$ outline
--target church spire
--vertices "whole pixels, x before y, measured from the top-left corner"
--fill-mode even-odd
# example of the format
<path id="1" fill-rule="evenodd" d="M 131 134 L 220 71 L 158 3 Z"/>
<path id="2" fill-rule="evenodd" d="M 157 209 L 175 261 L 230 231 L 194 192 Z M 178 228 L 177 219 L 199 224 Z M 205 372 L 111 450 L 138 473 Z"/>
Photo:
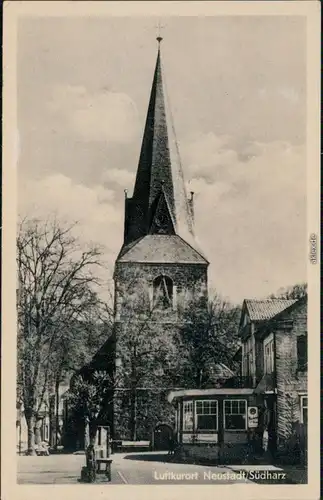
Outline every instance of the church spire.
<path id="1" fill-rule="evenodd" d="M 161 58 L 161 44 L 162 38 L 159 33 L 157 38 L 158 44 L 158 51 L 143 137 L 134 190 L 132 198 L 126 200 L 125 235 L 125 245 L 145 235 L 160 233 L 181 236 L 185 241 L 192 240 L 193 234 L 193 217 L 192 204 L 187 197 L 182 168 L 171 113 L 168 102 Z"/>

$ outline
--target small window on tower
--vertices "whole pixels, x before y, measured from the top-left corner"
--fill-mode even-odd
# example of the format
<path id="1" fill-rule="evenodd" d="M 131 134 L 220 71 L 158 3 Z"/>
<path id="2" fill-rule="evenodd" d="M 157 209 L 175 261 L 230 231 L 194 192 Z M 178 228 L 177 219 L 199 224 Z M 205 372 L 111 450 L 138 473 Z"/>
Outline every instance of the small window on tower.
<path id="1" fill-rule="evenodd" d="M 153 300 L 154 308 L 159 309 L 165 309 L 172 308 L 173 304 L 173 282 L 169 277 L 165 276 L 159 276 L 154 280 L 153 285 Z"/>

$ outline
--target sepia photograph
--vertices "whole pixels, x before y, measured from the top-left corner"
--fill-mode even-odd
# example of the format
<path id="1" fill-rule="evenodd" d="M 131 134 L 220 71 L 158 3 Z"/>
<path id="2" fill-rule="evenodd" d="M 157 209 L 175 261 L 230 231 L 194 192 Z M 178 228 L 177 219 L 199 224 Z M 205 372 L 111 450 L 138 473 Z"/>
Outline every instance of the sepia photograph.
<path id="1" fill-rule="evenodd" d="M 309 303 L 320 288 L 311 287 L 310 278 L 318 270 L 319 220 L 310 225 L 309 195 L 318 202 L 320 193 L 311 190 L 319 178 L 315 163 L 309 165 L 309 92 L 309 20 L 306 11 L 271 13 L 248 9 L 226 14 L 213 2 L 212 14 L 173 15 L 170 6 L 156 16 L 152 2 L 130 15 L 126 8 L 118 15 L 97 15 L 104 2 L 94 2 L 89 15 L 79 15 L 89 2 L 57 2 L 57 14 L 16 16 L 14 164 L 15 172 L 15 216 L 11 223 L 15 241 L 15 269 L 10 277 L 15 289 L 15 325 L 11 324 L 15 378 L 10 389 L 15 398 L 15 431 L 9 446 L 15 449 L 16 485 L 73 485 L 80 490 L 95 484 L 108 496 L 113 485 L 186 485 L 213 486 L 238 485 L 250 488 L 252 498 L 262 498 L 256 491 L 262 486 L 309 485 L 309 344 L 319 332 L 309 327 Z M 69 15 L 64 15 L 64 4 L 69 4 Z M 316 180 L 309 181 L 311 166 Z"/>

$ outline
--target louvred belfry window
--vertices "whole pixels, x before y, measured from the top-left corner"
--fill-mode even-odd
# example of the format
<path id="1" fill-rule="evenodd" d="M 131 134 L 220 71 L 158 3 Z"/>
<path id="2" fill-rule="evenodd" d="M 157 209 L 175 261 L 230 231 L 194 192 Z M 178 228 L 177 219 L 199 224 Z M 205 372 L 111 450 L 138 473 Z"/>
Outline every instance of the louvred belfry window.
<path id="1" fill-rule="evenodd" d="M 165 276 L 159 276 L 154 280 L 153 285 L 153 299 L 154 307 L 158 309 L 165 309 L 172 308 L 173 304 L 173 282 L 169 277 Z"/>

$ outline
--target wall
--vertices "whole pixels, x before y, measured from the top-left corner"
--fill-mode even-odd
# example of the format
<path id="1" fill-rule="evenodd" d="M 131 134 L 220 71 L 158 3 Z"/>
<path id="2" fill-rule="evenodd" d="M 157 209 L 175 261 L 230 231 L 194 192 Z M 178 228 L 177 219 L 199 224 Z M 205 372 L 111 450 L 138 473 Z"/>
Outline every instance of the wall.
<path id="1" fill-rule="evenodd" d="M 28 445 L 28 430 L 25 416 L 23 409 L 16 422 L 16 442 L 17 452 L 23 453 L 27 451 Z M 45 441 L 49 442 L 50 432 L 50 428 L 51 422 L 48 413 L 43 412 L 43 416 L 41 420 L 40 433 L 40 441 Z"/>
<path id="2" fill-rule="evenodd" d="M 122 319 L 122 296 L 135 291 L 138 286 L 145 287 L 148 295 L 152 286 L 153 281 L 157 276 L 164 275 L 169 276 L 173 281 L 175 292 L 178 298 L 177 303 L 177 314 L 166 318 L 169 321 L 176 321 L 180 320 L 180 315 L 185 307 L 185 302 L 188 303 L 188 292 L 199 291 L 207 297 L 207 265 L 185 264 L 154 264 L 132 263 L 123 263 L 117 262 L 115 269 L 115 295 L 117 319 Z"/>
<path id="3" fill-rule="evenodd" d="M 46 441 L 52 445 L 53 447 L 56 443 L 55 435 L 56 431 L 56 415 L 55 394 L 50 395 L 45 394 L 44 398 L 44 402 L 40 410 L 41 420 L 42 422 L 40 428 L 40 437 L 41 441 Z M 28 430 L 23 408 L 22 404 L 21 411 L 17 411 L 16 433 L 17 451 L 23 452 L 27 450 L 28 438 Z M 58 442 L 59 446 L 61 443 L 62 434 L 64 431 L 64 425 L 66 416 L 65 413 L 65 394 L 69 387 L 67 384 L 61 384 L 59 388 L 58 422 L 60 426 L 58 434 L 59 437 Z M 50 399 L 52 399 L 52 408 L 50 408 Z"/>
<path id="4" fill-rule="evenodd" d="M 307 394 L 307 372 L 301 372 L 297 370 L 297 335 L 307 334 L 307 304 L 301 304 L 292 311 L 283 316 L 282 319 L 293 320 L 292 330 L 286 329 L 281 325 L 276 332 L 276 349 L 277 353 L 276 358 L 277 382 L 277 419 L 278 447 L 281 448 L 288 446 L 288 441 L 292 438 L 296 422 L 300 422 L 300 394 Z"/>
<path id="5" fill-rule="evenodd" d="M 116 262 L 115 275 L 116 347 L 116 357 L 121 360 L 121 365 L 117 370 L 117 378 L 119 386 L 126 385 L 129 390 L 129 374 L 127 383 L 124 382 L 123 373 L 131 373 L 131 359 L 130 352 L 132 348 L 126 349 L 125 345 L 133 333 L 143 336 L 147 336 L 146 349 L 154 348 L 152 337 L 159 338 L 166 342 L 168 337 L 172 338 L 183 321 L 185 308 L 189 301 L 189 294 L 197 289 L 202 295 L 206 307 L 207 301 L 207 266 L 192 264 L 166 264 L 122 263 Z M 138 391 L 120 391 L 114 402 L 115 438 L 131 439 L 131 422 L 135 406 L 137 424 L 136 439 L 150 439 L 155 423 L 161 420 L 174 426 L 175 422 L 175 415 L 174 408 L 167 403 L 167 394 L 170 390 L 166 377 L 160 377 L 160 383 L 154 373 L 149 374 L 139 381 L 139 387 L 153 387 L 164 384 L 168 386 L 165 391 L 142 390 Z M 160 313 L 153 311 L 152 315 L 147 317 L 147 306 L 151 305 L 151 295 L 153 279 L 162 274 L 171 277 L 175 288 L 176 300 L 174 309 Z M 139 293 L 142 293 L 142 318 L 137 312 L 132 315 L 130 306 L 132 297 Z M 142 343 L 138 346 L 139 350 L 143 348 Z"/>

